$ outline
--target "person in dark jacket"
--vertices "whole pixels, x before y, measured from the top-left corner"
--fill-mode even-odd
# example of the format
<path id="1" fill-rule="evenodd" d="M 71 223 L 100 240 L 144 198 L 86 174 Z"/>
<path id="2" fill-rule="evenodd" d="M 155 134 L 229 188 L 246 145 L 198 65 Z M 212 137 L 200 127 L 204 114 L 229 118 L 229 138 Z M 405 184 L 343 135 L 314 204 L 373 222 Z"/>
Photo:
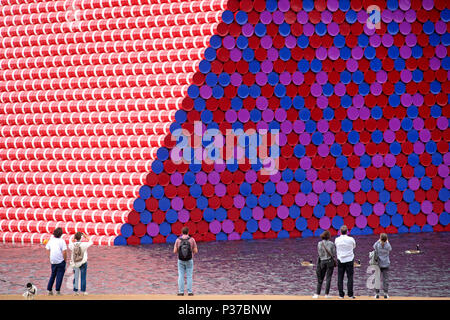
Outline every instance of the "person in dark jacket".
<path id="1" fill-rule="evenodd" d="M 380 238 L 373 246 L 375 252 L 378 257 L 378 265 L 380 269 L 380 276 L 382 277 L 382 281 L 384 294 L 385 299 L 389 298 L 388 292 L 389 286 L 389 272 L 390 262 L 389 255 L 392 249 L 392 248 L 388 240 L 388 237 L 386 233 L 381 233 Z M 375 289 L 376 293 L 375 298 L 379 298 L 380 289 Z"/>
<path id="2" fill-rule="evenodd" d="M 334 258 L 336 255 L 336 248 L 334 243 L 330 239 L 331 236 L 329 231 L 327 230 L 321 234 L 321 240 L 318 244 L 318 253 L 319 257 L 318 262 L 316 267 L 317 281 L 316 293 L 314 294 L 313 298 L 318 298 L 320 294 L 322 287 L 323 281 L 326 275 L 325 298 L 330 298 L 329 294 L 332 276 L 334 268 Z"/>

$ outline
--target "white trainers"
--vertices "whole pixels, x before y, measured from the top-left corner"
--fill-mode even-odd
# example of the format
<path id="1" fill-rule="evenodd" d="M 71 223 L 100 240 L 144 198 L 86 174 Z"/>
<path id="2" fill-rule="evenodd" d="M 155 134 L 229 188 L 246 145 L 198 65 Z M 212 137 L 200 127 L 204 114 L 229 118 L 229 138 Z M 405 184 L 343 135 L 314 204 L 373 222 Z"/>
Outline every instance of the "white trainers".
<path id="1" fill-rule="evenodd" d="M 376 299 L 379 299 L 379 294 L 377 294 L 373 297 Z"/>
<path id="2" fill-rule="evenodd" d="M 388 299 L 389 297 L 388 293 L 387 295 L 386 293 L 384 296 L 385 299 Z"/>
<path id="3" fill-rule="evenodd" d="M 325 295 L 325 298 L 330 299 L 328 298 L 332 298 L 332 296 L 330 295 Z"/>
<path id="4" fill-rule="evenodd" d="M 314 294 L 312 298 L 315 299 L 319 298 L 319 295 L 315 294 Z"/>
<path id="5" fill-rule="evenodd" d="M 82 295 L 86 295 L 85 296 L 89 294 L 86 292 L 82 292 Z"/>

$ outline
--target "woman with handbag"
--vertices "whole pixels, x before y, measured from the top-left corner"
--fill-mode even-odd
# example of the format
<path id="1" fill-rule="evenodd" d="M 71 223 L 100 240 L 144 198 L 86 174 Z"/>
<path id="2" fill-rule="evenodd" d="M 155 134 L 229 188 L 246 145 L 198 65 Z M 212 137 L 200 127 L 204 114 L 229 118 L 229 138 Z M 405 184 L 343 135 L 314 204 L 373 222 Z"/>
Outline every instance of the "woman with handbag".
<path id="1" fill-rule="evenodd" d="M 318 244 L 318 260 L 316 269 L 317 279 L 317 285 L 316 292 L 312 298 L 318 298 L 320 294 L 322 286 L 323 281 L 326 277 L 325 298 L 330 298 L 329 294 L 332 276 L 335 265 L 336 267 L 336 262 L 335 258 L 336 254 L 336 248 L 334 243 L 330 239 L 331 236 L 329 231 L 327 230 L 321 234 L 321 240 Z"/>

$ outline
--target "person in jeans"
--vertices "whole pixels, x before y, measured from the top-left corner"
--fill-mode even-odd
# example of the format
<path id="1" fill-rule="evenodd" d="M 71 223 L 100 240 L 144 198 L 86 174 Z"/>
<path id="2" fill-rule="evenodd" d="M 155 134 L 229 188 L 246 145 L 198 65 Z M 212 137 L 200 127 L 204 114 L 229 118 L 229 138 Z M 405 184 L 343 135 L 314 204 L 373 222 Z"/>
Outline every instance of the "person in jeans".
<path id="1" fill-rule="evenodd" d="M 374 249 L 378 257 L 378 264 L 383 281 L 382 280 L 383 285 L 384 297 L 385 299 L 389 298 L 388 294 L 389 284 L 389 272 L 390 262 L 389 255 L 392 248 L 388 240 L 388 237 L 386 233 L 381 233 L 380 238 L 373 246 Z M 380 289 L 375 289 L 376 293 L 375 298 L 379 298 Z"/>
<path id="2" fill-rule="evenodd" d="M 347 284 L 348 296 L 354 300 L 353 285 L 354 263 L 354 253 L 353 251 L 356 246 L 355 240 L 351 237 L 347 235 L 348 231 L 347 226 L 343 225 L 340 229 L 341 236 L 340 236 L 335 239 L 336 251 L 338 263 L 338 285 L 339 297 L 343 299 L 345 294 L 343 287 L 344 274 L 347 274 Z"/>
<path id="3" fill-rule="evenodd" d="M 80 290 L 82 294 L 87 295 L 86 288 L 87 263 L 88 256 L 87 249 L 94 244 L 87 235 L 81 232 L 77 232 L 74 237 L 74 242 L 69 244 L 69 248 L 72 252 L 70 264 L 72 266 L 74 273 L 73 290 L 77 296 L 78 294 L 78 286 L 79 278 L 81 278 L 81 286 Z M 82 251 L 83 255 L 82 261 L 74 262 L 74 250 L 76 246 L 80 246 Z M 87 242 L 81 242 L 82 237 L 86 238 Z"/>
<path id="4" fill-rule="evenodd" d="M 57 295 L 60 295 L 60 290 L 65 272 L 67 255 L 67 246 L 65 242 L 61 237 L 63 232 L 61 227 L 59 227 L 54 230 L 53 235 L 46 245 L 46 249 L 49 251 L 49 255 L 51 266 L 51 275 L 47 287 L 48 295 L 53 295 L 53 285 L 56 278 L 56 283 L 55 287 Z"/>
<path id="5" fill-rule="evenodd" d="M 316 294 L 314 294 L 313 298 L 318 298 L 320 294 L 324 278 L 326 277 L 325 298 L 330 298 L 329 294 L 332 276 L 334 268 L 334 257 L 336 254 L 336 248 L 334 243 L 330 239 L 331 236 L 329 231 L 327 230 L 320 235 L 322 240 L 318 244 L 318 252 L 319 258 L 316 271 L 317 277 L 318 282 L 317 283 Z"/>
<path id="6" fill-rule="evenodd" d="M 184 295 L 184 279 L 186 274 L 187 282 L 187 287 L 188 295 L 193 296 L 192 284 L 193 286 L 193 255 L 199 252 L 197 246 L 195 239 L 189 236 L 189 227 L 182 227 L 182 235 L 175 241 L 173 253 L 178 254 L 178 295 L 180 296 Z M 186 249 L 185 246 L 187 240 L 189 245 Z"/>

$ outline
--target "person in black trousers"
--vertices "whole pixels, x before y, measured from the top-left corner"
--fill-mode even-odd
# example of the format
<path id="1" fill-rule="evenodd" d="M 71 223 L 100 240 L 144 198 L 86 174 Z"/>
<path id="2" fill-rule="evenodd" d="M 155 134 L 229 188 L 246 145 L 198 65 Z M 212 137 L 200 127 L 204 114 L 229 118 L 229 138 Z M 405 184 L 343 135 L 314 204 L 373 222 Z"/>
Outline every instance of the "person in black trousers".
<path id="1" fill-rule="evenodd" d="M 318 244 L 318 253 L 319 257 L 316 271 L 317 277 L 317 281 L 316 294 L 314 294 L 313 298 L 318 298 L 320 294 L 323 282 L 326 275 L 325 298 L 330 298 L 329 294 L 332 276 L 335 265 L 334 264 L 334 257 L 336 254 L 336 248 L 334 243 L 330 241 L 331 233 L 327 230 L 320 235 L 322 240 Z"/>
<path id="2" fill-rule="evenodd" d="M 347 235 L 348 231 L 348 227 L 344 225 L 340 228 L 341 236 L 335 239 L 336 250 L 338 262 L 338 282 L 339 298 L 344 298 L 345 294 L 343 288 L 344 274 L 347 274 L 347 287 L 349 299 L 350 298 L 354 299 L 353 285 L 354 263 L 354 253 L 353 251 L 356 246 L 355 240 L 351 237 Z"/>

